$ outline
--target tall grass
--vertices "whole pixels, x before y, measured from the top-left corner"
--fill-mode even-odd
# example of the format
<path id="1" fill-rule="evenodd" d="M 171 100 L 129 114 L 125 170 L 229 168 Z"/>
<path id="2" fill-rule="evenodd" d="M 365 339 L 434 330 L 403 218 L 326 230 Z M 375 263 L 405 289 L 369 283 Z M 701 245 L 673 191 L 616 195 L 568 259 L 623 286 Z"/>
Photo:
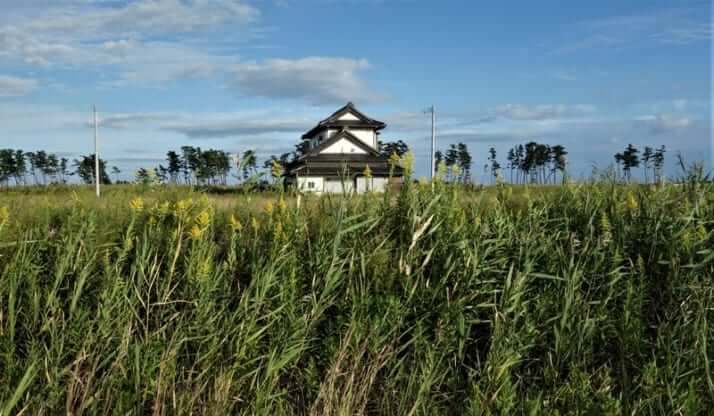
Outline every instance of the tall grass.
<path id="1" fill-rule="evenodd" d="M 0 206 L 9 207 L 6 222 L 0 214 L 0 395 L 0 414 L 370 414 L 401 415 L 473 414 L 704 414 L 714 407 L 713 357 L 714 283 L 714 194 L 710 184 L 682 187 L 627 187 L 602 183 L 568 186 L 543 192 L 525 188 L 494 188 L 481 194 L 440 183 L 435 190 L 409 183 L 397 193 L 350 198 L 339 196 L 218 199 L 175 191 L 120 190 L 97 203 L 85 194 L 66 191 L 51 196 L 0 194 Z"/>

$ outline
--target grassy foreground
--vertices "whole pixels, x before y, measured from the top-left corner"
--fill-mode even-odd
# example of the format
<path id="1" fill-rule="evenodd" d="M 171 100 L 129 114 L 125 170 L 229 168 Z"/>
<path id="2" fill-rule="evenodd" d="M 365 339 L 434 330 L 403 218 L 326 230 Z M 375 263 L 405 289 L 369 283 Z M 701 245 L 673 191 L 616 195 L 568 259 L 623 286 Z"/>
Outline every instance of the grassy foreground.
<path id="1" fill-rule="evenodd" d="M 575 185 L 543 191 L 495 187 L 481 193 L 439 184 L 435 191 L 411 183 L 396 194 L 357 197 L 203 196 L 180 190 L 114 188 L 99 202 L 86 191 L 0 191 L 0 414 L 314 414 L 318 415 L 551 414 L 704 414 L 714 407 L 714 250 L 714 188 L 704 184 L 631 188 L 608 184 Z"/>

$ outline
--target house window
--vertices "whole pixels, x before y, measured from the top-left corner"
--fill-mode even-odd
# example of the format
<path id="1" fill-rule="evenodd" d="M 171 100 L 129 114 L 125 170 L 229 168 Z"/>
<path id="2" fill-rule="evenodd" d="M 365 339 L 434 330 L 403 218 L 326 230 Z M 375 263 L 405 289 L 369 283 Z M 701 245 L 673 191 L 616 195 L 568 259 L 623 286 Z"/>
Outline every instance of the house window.
<path id="1" fill-rule="evenodd" d="M 315 187 L 315 183 L 312 181 L 310 181 L 307 183 L 308 189 L 314 189 Z"/>

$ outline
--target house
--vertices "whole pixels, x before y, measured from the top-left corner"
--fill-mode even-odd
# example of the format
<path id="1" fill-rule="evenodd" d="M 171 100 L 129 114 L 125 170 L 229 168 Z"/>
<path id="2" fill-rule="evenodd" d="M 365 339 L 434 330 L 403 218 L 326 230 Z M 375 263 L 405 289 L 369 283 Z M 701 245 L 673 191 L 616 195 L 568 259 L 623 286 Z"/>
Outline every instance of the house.
<path id="1" fill-rule="evenodd" d="M 370 118 L 362 113 L 350 102 L 319 123 L 302 136 L 303 144 L 303 153 L 295 161 L 288 165 L 286 170 L 287 182 L 296 186 L 301 190 L 315 193 L 383 191 L 390 182 L 400 182 L 403 174 L 402 168 L 390 163 L 389 157 L 379 154 L 379 132 L 386 127 L 385 123 Z"/>

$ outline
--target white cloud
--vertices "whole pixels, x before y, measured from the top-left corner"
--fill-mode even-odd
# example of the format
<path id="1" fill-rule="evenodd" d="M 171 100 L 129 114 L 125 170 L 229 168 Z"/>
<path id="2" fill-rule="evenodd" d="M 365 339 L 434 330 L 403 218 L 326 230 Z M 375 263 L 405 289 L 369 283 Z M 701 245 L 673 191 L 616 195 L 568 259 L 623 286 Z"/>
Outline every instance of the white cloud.
<path id="1" fill-rule="evenodd" d="M 688 117 L 678 116 L 667 114 L 658 114 L 656 115 L 646 115 L 635 118 L 635 121 L 647 127 L 651 134 L 659 134 L 678 130 L 692 126 L 692 119 Z"/>
<path id="2" fill-rule="evenodd" d="M 38 84 L 37 80 L 0 75 L 0 97 L 19 96 L 28 94 L 37 88 Z"/>
<path id="3" fill-rule="evenodd" d="M 308 57 L 294 60 L 284 59 L 271 59 L 260 62 L 242 63 L 235 66 L 230 74 L 230 84 L 240 93 L 248 93 L 263 97 L 304 99 L 313 104 L 317 105 L 356 101 L 362 103 L 380 101 L 385 97 L 369 89 L 364 80 L 359 77 L 358 72 L 371 68 L 368 61 L 364 59 L 337 58 L 331 57 Z"/>
<path id="4" fill-rule="evenodd" d="M 709 41 L 714 31 L 714 25 L 704 17 L 709 15 L 709 6 L 703 3 L 699 7 L 695 6 L 669 9 L 637 14 L 616 16 L 580 22 L 572 29 L 572 33 L 568 33 L 569 41 L 554 50 L 554 53 L 571 53 L 586 49 L 605 48 L 612 50 L 619 50 L 638 42 L 661 44 L 675 44 L 684 45 L 696 42 Z"/>
<path id="5" fill-rule="evenodd" d="M 580 104 L 574 105 L 552 104 L 531 105 L 519 104 L 506 104 L 496 108 L 494 112 L 499 116 L 513 120 L 534 120 L 543 121 L 590 114 L 596 111 L 595 107 L 591 105 Z"/>

